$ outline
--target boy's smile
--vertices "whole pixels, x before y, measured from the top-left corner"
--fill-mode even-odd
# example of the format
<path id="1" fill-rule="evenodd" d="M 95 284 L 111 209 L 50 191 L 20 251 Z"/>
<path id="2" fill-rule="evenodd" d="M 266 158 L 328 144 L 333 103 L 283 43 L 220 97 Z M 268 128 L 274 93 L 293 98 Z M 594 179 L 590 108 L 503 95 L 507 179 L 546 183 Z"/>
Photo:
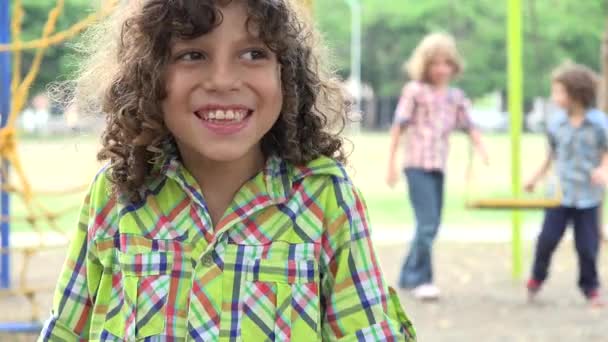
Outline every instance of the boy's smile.
<path id="1" fill-rule="evenodd" d="M 246 127 L 253 112 L 253 110 L 243 106 L 232 106 L 208 105 L 194 112 L 195 116 L 199 118 L 204 126 L 209 130 L 217 134 L 224 135 L 236 134 Z"/>

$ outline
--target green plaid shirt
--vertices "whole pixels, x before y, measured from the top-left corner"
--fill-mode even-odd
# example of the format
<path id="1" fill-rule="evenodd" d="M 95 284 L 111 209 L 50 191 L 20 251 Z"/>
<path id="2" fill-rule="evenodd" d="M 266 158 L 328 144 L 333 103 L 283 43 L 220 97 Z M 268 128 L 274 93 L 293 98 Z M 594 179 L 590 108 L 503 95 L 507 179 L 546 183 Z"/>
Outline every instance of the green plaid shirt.
<path id="1" fill-rule="evenodd" d="M 363 199 L 341 166 L 331 159 L 322 157 L 301 168 L 273 156 L 268 159 L 265 169 L 245 184 L 238 192 L 225 215 L 214 229 L 202 193 L 193 177 L 176 158 L 168 159 L 161 168 L 160 176 L 146 184 L 143 202 L 125 204 L 109 194 L 107 177 L 103 171 L 97 176 L 83 205 L 77 232 L 73 240 L 55 292 L 52 314 L 41 332 L 40 340 L 61 341 L 185 341 L 411 341 L 415 341 L 415 333 L 395 294 L 384 282 L 372 244 Z"/>

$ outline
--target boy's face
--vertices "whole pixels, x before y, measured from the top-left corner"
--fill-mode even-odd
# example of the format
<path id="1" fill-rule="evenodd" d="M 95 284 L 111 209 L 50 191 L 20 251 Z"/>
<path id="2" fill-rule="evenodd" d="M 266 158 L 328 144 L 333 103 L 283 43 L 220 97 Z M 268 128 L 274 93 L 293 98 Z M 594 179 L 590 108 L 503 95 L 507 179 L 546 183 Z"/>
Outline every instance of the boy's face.
<path id="1" fill-rule="evenodd" d="M 572 102 L 569 96 L 565 87 L 562 83 L 553 81 L 551 89 L 551 95 L 553 102 L 563 109 L 567 110 L 572 106 Z"/>
<path id="2" fill-rule="evenodd" d="M 245 24 L 248 18 L 246 5 L 241 1 L 233 1 L 221 10 L 223 22 L 211 32 L 192 40 L 175 39 L 171 45 L 171 55 L 165 76 L 167 97 L 161 102 L 165 123 L 175 139 L 184 162 L 193 166 L 203 163 L 231 162 L 250 157 L 261 158 L 261 140 L 278 119 L 282 106 L 281 72 L 277 57 Z"/>
<path id="3" fill-rule="evenodd" d="M 454 72 L 454 68 L 451 61 L 449 57 L 444 54 L 438 54 L 432 58 L 429 65 L 428 74 L 429 80 L 432 84 L 437 85 L 444 85 L 448 84 L 451 80 Z"/>

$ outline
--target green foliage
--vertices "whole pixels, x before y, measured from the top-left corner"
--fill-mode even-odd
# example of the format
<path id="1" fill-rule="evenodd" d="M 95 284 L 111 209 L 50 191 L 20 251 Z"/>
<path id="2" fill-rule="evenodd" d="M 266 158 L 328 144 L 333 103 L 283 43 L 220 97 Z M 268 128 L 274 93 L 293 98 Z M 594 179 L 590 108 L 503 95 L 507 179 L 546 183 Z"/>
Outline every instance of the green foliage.
<path id="1" fill-rule="evenodd" d="M 451 32 L 457 39 L 466 63 L 466 71 L 457 82 L 474 98 L 492 91 L 506 89 L 506 0 L 477 0 L 471 1 L 449 0 L 362 0 L 363 27 L 362 79 L 373 86 L 377 94 L 384 96 L 395 96 L 406 79 L 401 67 L 418 42 L 427 33 L 440 30 Z M 600 42 L 605 24 L 607 9 L 603 0 L 523 0 L 524 14 L 524 62 L 525 68 L 524 93 L 527 100 L 537 96 L 548 95 L 550 73 L 555 66 L 568 59 L 599 69 Z M 350 12 L 346 0 L 315 0 L 315 18 L 335 58 L 335 65 L 343 78 L 349 74 L 350 62 Z M 33 88 L 32 93 L 39 91 L 49 82 L 69 78 L 74 69 L 76 60 L 68 42 L 49 49 L 39 77 Z M 55 0 L 23 0 L 26 11 L 23 28 L 23 40 L 39 39 L 49 11 L 55 4 Z M 85 16 L 94 8 L 90 0 L 68 0 L 59 21 L 57 31 L 65 29 Z M 28 68 L 33 56 L 33 50 L 24 53 L 24 73 Z"/>
<path id="2" fill-rule="evenodd" d="M 70 42 L 66 42 L 52 47 L 46 50 L 45 57 L 39 74 L 30 92 L 30 96 L 43 91 L 46 85 L 54 81 L 66 80 L 75 69 L 77 60 L 73 51 L 70 47 Z M 55 5 L 55 1 L 49 0 L 22 0 L 25 13 L 22 25 L 22 41 L 28 41 L 39 39 L 42 35 L 43 27 L 47 20 L 49 12 Z M 72 25 L 82 19 L 94 10 L 91 0 L 70 0 L 66 2 L 57 23 L 54 33 L 56 33 L 67 29 Z M 22 76 L 26 74 L 30 68 L 31 63 L 35 54 L 35 50 L 27 50 L 23 52 Z"/>
<path id="3" fill-rule="evenodd" d="M 424 34 L 435 31 L 447 31 L 455 36 L 466 62 L 466 72 L 458 82 L 473 98 L 492 91 L 506 89 L 506 1 L 484 0 L 467 1 L 449 0 L 427 0 L 423 1 L 403 0 L 361 0 L 363 12 L 363 29 L 362 76 L 364 81 L 370 83 L 380 96 L 395 96 L 406 79 L 400 68 Z M 548 95 L 550 73 L 554 67 L 568 59 L 599 69 L 600 44 L 607 12 L 603 0 L 523 0 L 525 86 L 524 93 L 527 101 L 536 96 Z M 315 11 L 317 23 L 337 58 L 342 75 L 349 75 L 350 41 L 350 14 L 348 6 L 344 0 L 317 0 Z"/>

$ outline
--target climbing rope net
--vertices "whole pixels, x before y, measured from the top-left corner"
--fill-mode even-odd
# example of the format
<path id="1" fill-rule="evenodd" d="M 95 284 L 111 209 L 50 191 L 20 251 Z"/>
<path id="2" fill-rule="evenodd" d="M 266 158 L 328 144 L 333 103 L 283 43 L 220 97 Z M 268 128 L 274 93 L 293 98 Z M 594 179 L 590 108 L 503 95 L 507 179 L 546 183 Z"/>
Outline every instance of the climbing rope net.
<path id="1" fill-rule="evenodd" d="M 34 191 L 25 173 L 18 151 L 18 136 L 15 125 L 18 117 L 27 101 L 30 87 L 38 75 L 46 50 L 50 47 L 64 42 L 74 37 L 95 22 L 111 13 L 119 0 L 105 0 L 97 11 L 87 16 L 64 31 L 55 32 L 56 24 L 64 8 L 64 0 L 57 0 L 54 7 L 49 13 L 40 38 L 35 40 L 21 41 L 22 25 L 25 12 L 21 0 L 13 0 L 13 12 L 11 18 L 11 44 L 0 45 L 0 53 L 11 53 L 12 68 L 11 79 L 11 104 L 5 126 L 0 129 L 0 157 L 2 161 L 0 176 L 2 180 L 2 190 L 11 194 L 13 199 L 19 199 L 23 204 L 26 214 L 22 216 L 14 216 L 0 217 L 1 222 L 25 221 L 34 232 L 42 237 L 33 246 L 0 248 L 0 254 L 23 254 L 22 264 L 19 270 L 17 285 L 9 289 L 0 290 L 0 297 L 9 296 L 25 296 L 31 305 L 31 321 L 40 321 L 40 312 L 36 299 L 36 293 L 50 290 L 29 285 L 26 280 L 32 256 L 43 250 L 54 248 L 65 248 L 65 246 L 49 246 L 42 236 L 48 228 L 64 237 L 67 244 L 68 238 L 63 230 L 59 228 L 58 219 L 78 208 L 79 204 L 52 211 L 39 199 L 43 196 L 63 196 L 83 192 L 87 186 L 79 186 L 59 191 Z M 22 52 L 26 50 L 35 50 L 33 61 L 27 73 L 22 76 Z M 8 178 L 6 163 L 10 165 L 16 177 Z M 3 117 L 8 113 L 0 113 Z"/>

